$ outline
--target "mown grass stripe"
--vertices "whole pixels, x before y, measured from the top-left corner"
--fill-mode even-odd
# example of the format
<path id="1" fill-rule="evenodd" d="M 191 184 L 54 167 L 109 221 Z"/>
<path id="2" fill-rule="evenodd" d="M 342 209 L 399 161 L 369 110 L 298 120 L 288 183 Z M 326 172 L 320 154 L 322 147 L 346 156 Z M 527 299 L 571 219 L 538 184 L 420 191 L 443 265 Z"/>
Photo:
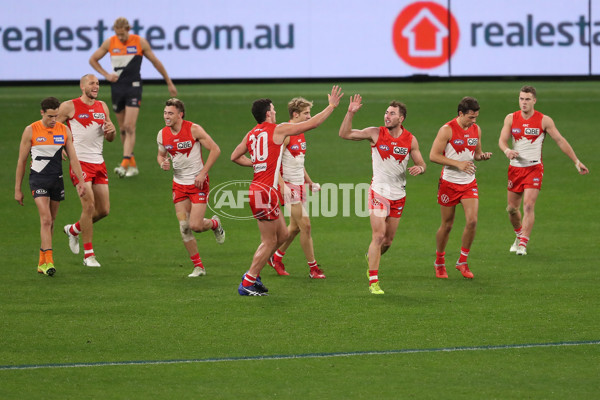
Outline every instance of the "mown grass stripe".
<path id="1" fill-rule="evenodd" d="M 17 370 L 40 369 L 69 368 L 112 366 L 153 365 L 196 363 L 230 362 L 239 361 L 259 361 L 316 358 L 346 357 L 372 355 L 384 355 L 422 353 L 498 350 L 552 347 L 571 346 L 594 345 L 600 344 L 600 340 L 591 340 L 587 341 L 571 341 L 546 343 L 512 344 L 500 345 L 474 346 L 420 349 L 406 349 L 371 351 L 343 352 L 325 353 L 316 353 L 281 355 L 251 356 L 196 359 L 154 360 L 123 361 L 107 362 L 81 363 L 50 364 L 6 365 L 0 366 L 0 370 Z"/>

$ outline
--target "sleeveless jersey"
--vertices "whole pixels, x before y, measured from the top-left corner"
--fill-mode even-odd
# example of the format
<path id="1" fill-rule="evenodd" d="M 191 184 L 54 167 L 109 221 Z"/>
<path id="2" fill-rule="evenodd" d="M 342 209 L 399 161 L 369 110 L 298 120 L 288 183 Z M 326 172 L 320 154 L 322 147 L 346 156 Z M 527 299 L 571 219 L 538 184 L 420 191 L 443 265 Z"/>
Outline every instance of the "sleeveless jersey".
<path id="1" fill-rule="evenodd" d="M 371 186 L 373 191 L 389 200 L 399 200 L 406 196 L 405 188 L 406 182 L 406 171 L 411 149 L 413 135 L 403 127 L 401 135 L 396 138 L 392 137 L 386 127 L 379 127 L 379 133 L 377 143 L 371 147 L 373 175 Z"/>
<path id="2" fill-rule="evenodd" d="M 466 130 L 460 127 L 455 118 L 446 125 L 452 128 L 452 137 L 448 142 L 444 151 L 444 155 L 451 159 L 461 161 L 473 161 L 475 152 L 479 139 L 479 131 L 478 126 L 474 124 Z M 475 174 L 471 175 L 465 172 L 461 171 L 454 167 L 443 166 L 441 178 L 451 183 L 462 184 L 467 184 L 475 180 Z"/>
<path id="3" fill-rule="evenodd" d="M 31 175 L 39 174 L 42 175 L 53 175 L 62 177 L 62 151 L 67 139 L 67 135 L 66 126 L 61 123 L 57 122 L 53 128 L 45 127 L 41 121 L 37 121 L 30 125 L 32 129 L 31 148 Z"/>
<path id="4" fill-rule="evenodd" d="M 274 131 L 277 125 L 273 123 L 265 122 L 257 125 L 248 133 L 246 138 L 247 146 L 253 166 L 254 174 L 253 180 L 250 189 L 257 189 L 264 188 L 265 185 L 273 188 L 278 189 L 278 180 L 280 173 L 281 162 L 283 150 L 283 144 L 278 145 L 273 142 L 273 137 Z"/>
<path id="5" fill-rule="evenodd" d="M 158 145 L 160 151 L 165 151 L 170 154 L 173 164 L 173 181 L 182 185 L 193 185 L 196 177 L 204 166 L 202 156 L 202 148 L 200 142 L 193 137 L 191 130 L 192 122 L 184 120 L 180 130 L 177 134 L 174 134 L 170 127 L 165 127 L 159 131 L 157 138 Z"/>
<path id="6" fill-rule="evenodd" d="M 542 119 L 545 115 L 537 111 L 528 119 L 523 119 L 521 110 L 513 113 L 513 120 L 511 128 L 511 132 L 513 143 L 513 149 L 520 153 L 517 158 L 510 160 L 510 165 L 517 167 L 526 167 L 542 163 L 542 148 L 545 137 L 545 133 L 542 127 Z"/>
<path id="7" fill-rule="evenodd" d="M 284 181 L 297 185 L 302 185 L 305 183 L 304 178 L 304 165 L 306 149 L 306 143 L 304 133 L 296 136 L 290 136 L 289 144 L 284 149 L 282 161 L 282 174 Z"/>
<path id="8" fill-rule="evenodd" d="M 102 164 L 104 160 L 102 155 L 104 138 L 103 126 L 106 118 L 104 109 L 100 101 L 95 101 L 91 106 L 84 103 L 80 98 L 72 99 L 74 106 L 74 116 L 66 121 L 71 130 L 73 138 L 73 142 L 78 159 L 84 162 L 96 164 Z"/>
<path id="9" fill-rule="evenodd" d="M 143 56 L 140 37 L 134 34 L 130 34 L 125 44 L 121 42 L 116 35 L 110 38 L 109 49 L 111 59 L 111 63 L 114 71 L 119 77 L 117 84 L 126 84 L 134 86 L 140 86 L 141 77 L 140 72 Z"/>

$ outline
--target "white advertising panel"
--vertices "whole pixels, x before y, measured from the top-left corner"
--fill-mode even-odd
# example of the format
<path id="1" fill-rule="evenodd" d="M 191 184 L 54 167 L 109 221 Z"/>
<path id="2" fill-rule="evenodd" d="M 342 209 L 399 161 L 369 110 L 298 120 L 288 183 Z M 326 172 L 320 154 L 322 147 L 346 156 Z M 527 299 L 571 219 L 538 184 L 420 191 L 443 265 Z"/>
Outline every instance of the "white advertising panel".
<path id="1" fill-rule="evenodd" d="M 66 0 L 50 4 L 37 1 L 25 0 L 14 3 L 0 15 L 0 81 L 23 80 L 71 80 L 92 71 L 88 59 L 105 39 L 113 35 L 112 24 L 119 15 L 128 18 L 134 32 L 147 39 L 173 79 L 206 79 L 406 77 L 414 75 L 451 76 L 512 75 L 590 75 L 590 52 L 594 61 L 593 73 L 600 74 L 600 56 L 596 55 L 600 45 L 600 23 L 589 19 L 589 0 L 560 0 L 491 0 L 476 2 L 469 0 L 440 0 L 420 1 L 308 0 L 302 3 L 272 0 L 255 3 L 244 0 L 182 0 L 167 4 L 134 0 L 126 2 L 106 1 L 96 7 L 80 1 Z M 161 77 L 148 60 L 143 60 L 142 78 L 153 79 Z M 106 70 L 112 70 L 108 54 L 100 61 Z M 590 25 L 593 39 L 591 49 L 588 41 Z M 600 16 L 600 6 L 595 6 L 596 14 Z"/>

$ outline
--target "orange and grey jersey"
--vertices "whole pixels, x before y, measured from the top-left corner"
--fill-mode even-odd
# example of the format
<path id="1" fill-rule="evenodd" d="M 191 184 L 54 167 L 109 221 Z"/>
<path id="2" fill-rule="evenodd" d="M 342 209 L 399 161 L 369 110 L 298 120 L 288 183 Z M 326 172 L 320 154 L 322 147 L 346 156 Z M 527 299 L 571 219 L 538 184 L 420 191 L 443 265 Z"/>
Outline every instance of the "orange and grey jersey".
<path id="1" fill-rule="evenodd" d="M 62 151 L 67 139 L 67 133 L 66 126 L 61 123 L 57 122 L 53 128 L 45 127 L 41 121 L 37 121 L 30 125 L 32 129 L 31 148 L 31 175 L 37 174 L 44 175 L 51 175 L 62 176 Z"/>
<path id="2" fill-rule="evenodd" d="M 143 53 L 141 45 L 141 39 L 138 35 L 130 34 L 127 41 L 123 44 L 116 35 L 110 38 L 109 47 L 111 62 L 114 72 L 119 76 L 117 84 L 130 84 L 134 86 L 139 86 L 141 79 L 140 71 L 143 57 Z"/>

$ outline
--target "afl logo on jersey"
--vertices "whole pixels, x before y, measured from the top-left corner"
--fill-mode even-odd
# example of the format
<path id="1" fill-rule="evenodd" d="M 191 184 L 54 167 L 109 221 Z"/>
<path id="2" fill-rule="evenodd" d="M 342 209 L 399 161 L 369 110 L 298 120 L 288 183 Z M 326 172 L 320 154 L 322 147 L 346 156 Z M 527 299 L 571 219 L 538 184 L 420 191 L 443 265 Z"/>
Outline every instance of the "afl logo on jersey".
<path id="1" fill-rule="evenodd" d="M 521 129 L 519 128 L 512 128 L 512 131 L 510 131 L 514 134 L 519 134 L 521 133 Z"/>
<path id="2" fill-rule="evenodd" d="M 164 146 L 167 151 L 169 151 L 173 149 L 173 146 L 171 145 L 167 145 L 165 146 Z"/>
<path id="3" fill-rule="evenodd" d="M 85 119 L 89 118 L 89 115 L 87 114 L 80 114 L 76 117 L 79 119 Z"/>
<path id="4" fill-rule="evenodd" d="M 42 137 L 38 137 L 37 136 L 36 141 L 41 143 L 46 141 L 46 138 Z"/>
<path id="5" fill-rule="evenodd" d="M 386 145 L 380 145 L 379 148 L 384 151 L 389 151 L 389 147 Z"/>
<path id="6" fill-rule="evenodd" d="M 177 143 L 177 148 L 178 150 L 182 150 L 192 148 L 192 142 L 190 141 L 184 141 L 186 142 L 181 142 Z"/>
<path id="7" fill-rule="evenodd" d="M 292 145 L 291 148 L 291 150 L 299 150 L 299 146 L 297 145 Z"/>
<path id="8" fill-rule="evenodd" d="M 464 140 L 460 139 L 457 139 L 452 142 L 456 145 L 462 146 L 463 144 L 464 146 Z"/>

